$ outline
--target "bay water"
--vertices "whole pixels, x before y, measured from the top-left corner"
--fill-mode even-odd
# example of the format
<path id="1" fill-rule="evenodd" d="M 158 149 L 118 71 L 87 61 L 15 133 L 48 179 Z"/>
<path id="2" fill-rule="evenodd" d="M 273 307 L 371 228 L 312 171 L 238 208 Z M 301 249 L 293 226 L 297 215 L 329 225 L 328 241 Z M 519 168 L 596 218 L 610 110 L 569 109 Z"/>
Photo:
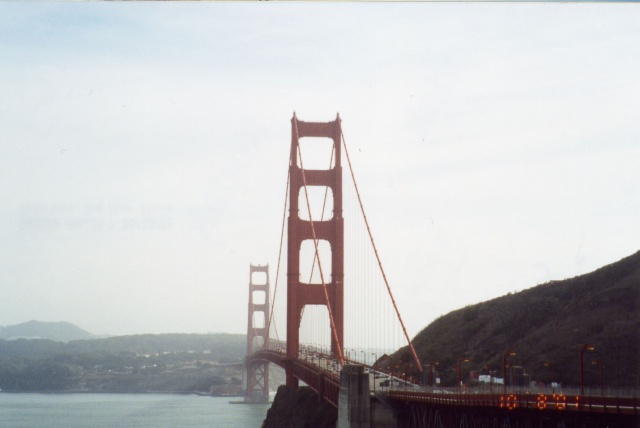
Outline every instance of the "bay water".
<path id="1" fill-rule="evenodd" d="M 212 428 L 259 428 L 266 416 L 269 405 L 230 404 L 230 401 L 241 401 L 242 397 L 211 397 L 191 395 L 151 394 L 88 394 L 0 393 L 0 428 L 106 428 L 125 427 L 148 428 L 180 427 L 197 428 L 205 427 Z"/>

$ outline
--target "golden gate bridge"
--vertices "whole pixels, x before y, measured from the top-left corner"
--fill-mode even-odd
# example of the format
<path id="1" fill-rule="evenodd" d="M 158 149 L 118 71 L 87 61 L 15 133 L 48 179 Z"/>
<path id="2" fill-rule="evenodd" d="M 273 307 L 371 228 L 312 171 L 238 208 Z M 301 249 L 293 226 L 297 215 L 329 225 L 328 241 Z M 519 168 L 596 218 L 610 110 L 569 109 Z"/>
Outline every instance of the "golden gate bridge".
<path id="1" fill-rule="evenodd" d="M 428 373 L 413 347 L 399 311 L 368 221 L 343 133 L 339 115 L 332 122 L 303 122 L 294 114 L 291 123 L 291 146 L 275 285 L 272 293 L 268 266 L 250 266 L 245 403 L 263 403 L 269 401 L 269 364 L 275 364 L 285 369 L 287 386 L 295 388 L 302 382 L 317 392 L 320 399 L 338 408 L 340 427 L 398 426 L 417 427 L 571 427 L 640 426 L 640 401 L 639 397 L 591 395 L 567 390 L 518 391 L 506 385 L 506 366 L 502 391 L 477 392 L 460 387 L 449 389 L 433 386 L 433 362 L 429 363 Z M 389 363 L 389 355 L 404 346 L 408 349 L 409 359 L 402 368 Z M 352 186 L 343 187 L 343 160 L 346 160 Z M 286 274 L 286 290 L 281 284 Z M 285 240 L 287 249 L 283 258 Z"/>

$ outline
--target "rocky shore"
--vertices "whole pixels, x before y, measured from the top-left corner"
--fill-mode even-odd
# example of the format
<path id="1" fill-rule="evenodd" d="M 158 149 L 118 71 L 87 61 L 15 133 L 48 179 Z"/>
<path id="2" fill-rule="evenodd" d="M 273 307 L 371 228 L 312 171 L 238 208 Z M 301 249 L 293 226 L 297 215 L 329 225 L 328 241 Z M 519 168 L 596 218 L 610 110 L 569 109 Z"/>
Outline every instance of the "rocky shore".
<path id="1" fill-rule="evenodd" d="M 325 402 L 320 400 L 317 393 L 307 387 L 301 387 L 294 389 L 283 385 L 279 387 L 271 407 L 267 412 L 267 416 L 262 426 L 264 428 L 335 428 L 337 419 L 337 409 Z"/>

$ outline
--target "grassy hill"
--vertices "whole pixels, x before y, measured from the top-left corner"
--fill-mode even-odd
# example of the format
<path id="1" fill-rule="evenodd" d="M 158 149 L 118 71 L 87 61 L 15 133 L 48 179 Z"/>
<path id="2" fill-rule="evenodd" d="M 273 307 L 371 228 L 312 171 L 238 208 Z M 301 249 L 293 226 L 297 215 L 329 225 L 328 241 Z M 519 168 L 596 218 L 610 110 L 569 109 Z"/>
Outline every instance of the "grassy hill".
<path id="1" fill-rule="evenodd" d="M 605 385 L 610 386 L 640 386 L 640 251 L 631 256 L 587 274 L 560 281 L 552 281 L 526 290 L 460 309 L 441 317 L 422 330 L 412 341 L 425 370 L 430 361 L 439 360 L 437 368 L 446 384 L 455 385 L 457 376 L 455 368 L 460 357 L 465 355 L 470 361 L 462 366 L 465 379 L 471 369 L 486 374 L 488 369 L 497 371 L 497 376 L 502 377 L 502 359 L 505 350 L 514 350 L 518 355 L 509 358 L 518 366 L 522 366 L 532 380 L 547 383 L 551 380 L 552 372 L 545 362 L 552 362 L 554 380 L 569 385 L 579 385 L 579 349 L 582 344 L 592 344 L 596 351 L 584 353 L 585 385 L 599 385 L 599 368 L 591 363 L 596 358 L 603 362 Z M 394 364 L 407 365 L 410 358 L 406 346 L 393 355 Z"/>

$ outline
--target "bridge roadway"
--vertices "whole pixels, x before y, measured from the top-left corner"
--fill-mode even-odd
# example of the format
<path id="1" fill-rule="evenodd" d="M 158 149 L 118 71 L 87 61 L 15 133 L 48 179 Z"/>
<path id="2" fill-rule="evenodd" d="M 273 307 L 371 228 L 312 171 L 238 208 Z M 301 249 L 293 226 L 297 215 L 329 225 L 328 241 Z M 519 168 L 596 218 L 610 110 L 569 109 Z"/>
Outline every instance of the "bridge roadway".
<path id="1" fill-rule="evenodd" d="M 426 420 L 435 416 L 428 411 L 442 409 L 440 417 L 451 411 L 461 414 L 472 412 L 485 414 L 529 414 L 536 413 L 550 420 L 570 420 L 570 415 L 587 416 L 592 420 L 610 421 L 619 419 L 626 422 L 614 426 L 640 428 L 640 397 L 581 396 L 567 393 L 546 391 L 536 392 L 478 393 L 470 390 L 463 392 L 454 392 L 444 389 L 436 389 L 412 384 L 378 370 L 365 366 L 369 373 L 371 399 L 385 404 L 393 408 L 395 412 L 406 413 L 405 417 L 414 421 L 406 426 L 493 426 L 485 423 L 479 424 L 466 424 L 462 421 L 451 424 L 444 423 L 424 424 L 415 421 L 418 419 Z M 257 351 L 247 359 L 268 361 L 294 373 L 295 377 L 318 393 L 326 401 L 338 409 L 340 389 L 340 367 L 332 356 L 318 352 L 304 351 L 298 359 L 288 360 L 283 349 Z M 562 423 L 555 426 L 610 426 L 594 424 L 566 424 Z M 390 387 L 380 387 L 381 381 L 394 379 Z M 506 424 L 502 423 L 498 426 L 518 426 L 521 424 Z M 373 376 L 374 371 L 379 378 Z"/>

